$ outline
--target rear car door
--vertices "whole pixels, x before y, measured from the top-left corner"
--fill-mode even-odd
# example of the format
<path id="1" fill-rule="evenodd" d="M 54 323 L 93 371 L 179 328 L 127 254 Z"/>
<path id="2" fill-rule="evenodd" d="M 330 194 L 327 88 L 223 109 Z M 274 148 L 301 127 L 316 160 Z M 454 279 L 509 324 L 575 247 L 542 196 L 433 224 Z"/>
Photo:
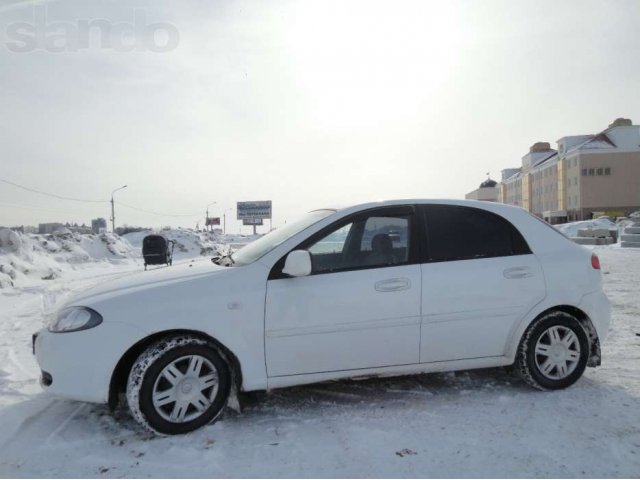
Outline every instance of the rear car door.
<path id="1" fill-rule="evenodd" d="M 310 251 L 312 260 L 312 272 L 310 276 L 290 278 L 282 273 L 284 258 L 274 266 L 267 284 L 265 320 L 265 344 L 267 369 L 269 377 L 370 368 L 419 363 L 421 275 L 420 271 L 415 207 L 409 206 L 375 209 L 338 221 L 295 248 Z"/>
<path id="2" fill-rule="evenodd" d="M 543 299 L 546 293 L 544 276 L 536 256 L 532 254 L 525 240 L 513 225 L 501 216 L 478 208 L 450 205 L 428 205 L 423 210 L 426 220 L 427 248 L 422 267 L 422 324 L 420 362 L 430 362 L 504 356 L 508 336 L 514 327 L 532 307 Z"/>

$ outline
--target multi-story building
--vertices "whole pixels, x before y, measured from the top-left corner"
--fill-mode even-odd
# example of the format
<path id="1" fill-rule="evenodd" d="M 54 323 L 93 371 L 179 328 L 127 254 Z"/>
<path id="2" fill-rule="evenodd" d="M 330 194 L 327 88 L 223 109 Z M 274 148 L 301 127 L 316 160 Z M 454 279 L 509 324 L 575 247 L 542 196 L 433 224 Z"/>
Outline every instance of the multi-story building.
<path id="1" fill-rule="evenodd" d="M 632 124 L 631 120 L 619 118 L 605 130 L 597 134 L 566 136 L 557 141 L 557 150 L 551 148 L 550 143 L 536 142 L 522 159 L 522 167 L 503 170 L 499 197 L 501 202 L 520 206 L 552 223 L 588 219 L 596 215 L 623 216 L 640 209 L 640 126 Z"/>

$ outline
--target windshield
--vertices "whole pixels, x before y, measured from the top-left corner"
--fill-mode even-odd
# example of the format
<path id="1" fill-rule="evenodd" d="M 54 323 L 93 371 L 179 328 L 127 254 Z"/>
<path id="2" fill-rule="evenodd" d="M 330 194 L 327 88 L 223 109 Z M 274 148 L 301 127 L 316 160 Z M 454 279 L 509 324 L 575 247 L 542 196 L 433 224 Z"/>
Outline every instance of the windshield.
<path id="1" fill-rule="evenodd" d="M 336 211 L 325 209 L 310 212 L 296 221 L 285 225 L 271 232 L 249 244 L 233 254 L 232 258 L 234 265 L 245 265 L 253 262 L 257 260 L 291 237 L 312 225 L 334 213 Z"/>

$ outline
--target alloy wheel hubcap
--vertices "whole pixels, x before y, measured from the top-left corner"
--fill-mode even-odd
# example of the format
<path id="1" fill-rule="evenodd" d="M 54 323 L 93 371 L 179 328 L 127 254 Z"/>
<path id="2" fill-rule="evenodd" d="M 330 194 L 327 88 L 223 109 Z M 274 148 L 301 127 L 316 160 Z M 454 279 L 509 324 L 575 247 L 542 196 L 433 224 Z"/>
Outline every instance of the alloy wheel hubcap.
<path id="1" fill-rule="evenodd" d="M 535 359 L 536 365 L 541 374 L 549 379 L 556 380 L 560 380 L 569 376 L 576 368 L 580 359 L 580 343 L 578 337 L 570 328 L 562 326 L 556 325 L 545 330 L 538 339 L 535 346 Z"/>
<path id="2" fill-rule="evenodd" d="M 154 384 L 152 396 L 153 405 L 157 413 L 164 419 L 173 423 L 183 423 L 191 421 L 201 416 L 212 404 L 218 392 L 219 378 L 215 366 L 205 357 L 198 355 L 191 355 L 181 357 L 171 362 L 160 372 Z"/>

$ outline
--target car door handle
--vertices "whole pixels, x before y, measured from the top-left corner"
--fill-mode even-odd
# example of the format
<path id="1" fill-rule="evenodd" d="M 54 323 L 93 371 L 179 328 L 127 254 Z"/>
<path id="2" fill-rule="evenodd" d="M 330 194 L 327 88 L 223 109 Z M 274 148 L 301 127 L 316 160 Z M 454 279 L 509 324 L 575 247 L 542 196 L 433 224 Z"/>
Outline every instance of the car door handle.
<path id="1" fill-rule="evenodd" d="M 375 283 L 375 290 L 382 292 L 391 292 L 395 291 L 406 290 L 411 287 L 411 283 L 409 279 L 405 278 L 395 278 L 391 279 L 383 280 Z"/>
<path id="2" fill-rule="evenodd" d="M 503 272 L 504 277 L 508 279 L 518 279 L 529 278 L 533 276 L 533 273 L 530 267 L 520 266 L 506 269 Z"/>

